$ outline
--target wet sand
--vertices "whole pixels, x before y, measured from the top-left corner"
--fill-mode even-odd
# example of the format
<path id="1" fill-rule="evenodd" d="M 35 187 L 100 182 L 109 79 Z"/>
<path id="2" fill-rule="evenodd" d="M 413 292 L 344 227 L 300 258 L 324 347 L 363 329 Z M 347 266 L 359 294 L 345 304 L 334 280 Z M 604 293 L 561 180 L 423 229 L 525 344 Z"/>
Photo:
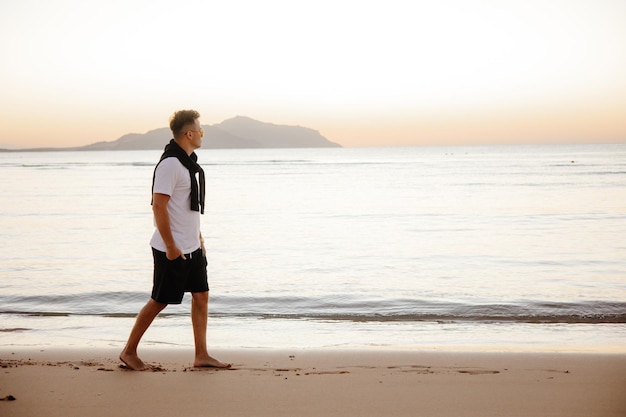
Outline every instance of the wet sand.
<path id="1" fill-rule="evenodd" d="M 565 416 L 569 417 L 584 416 L 621 417 L 626 415 L 626 355 L 618 354 L 436 352 L 372 350 L 359 351 L 337 350 L 260 350 L 212 351 L 214 357 L 234 364 L 231 370 L 196 369 L 191 366 L 192 353 L 185 350 L 144 349 L 140 354 L 145 361 L 153 366 L 152 371 L 137 372 L 124 369 L 117 359 L 118 351 L 111 349 L 46 349 L 0 348 L 0 417 L 27 416 L 172 416 L 471 416 Z"/>

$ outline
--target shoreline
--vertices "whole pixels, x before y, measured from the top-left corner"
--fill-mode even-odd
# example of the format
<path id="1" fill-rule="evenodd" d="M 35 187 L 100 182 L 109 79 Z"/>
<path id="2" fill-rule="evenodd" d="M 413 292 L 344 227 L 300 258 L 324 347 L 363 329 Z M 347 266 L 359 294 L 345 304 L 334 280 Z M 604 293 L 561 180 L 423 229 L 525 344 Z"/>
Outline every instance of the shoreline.
<path id="1" fill-rule="evenodd" d="M 233 363 L 233 370 L 193 369 L 193 350 L 144 347 L 139 353 L 145 361 L 155 366 L 155 371 L 135 372 L 119 368 L 118 349 L 0 347 L 0 398 L 14 397 L 15 401 L 0 401 L 0 415 L 7 417 L 35 415 L 58 416 L 134 416 L 141 415 L 168 416 L 174 413 L 187 416 L 215 415 L 220 416 L 413 416 L 418 415 L 435 416 L 598 416 L 609 417 L 626 415 L 626 400 L 622 397 L 626 386 L 626 355 L 609 353 L 553 353 L 449 351 L 318 349 L 222 349 L 210 351 L 217 359 Z"/>

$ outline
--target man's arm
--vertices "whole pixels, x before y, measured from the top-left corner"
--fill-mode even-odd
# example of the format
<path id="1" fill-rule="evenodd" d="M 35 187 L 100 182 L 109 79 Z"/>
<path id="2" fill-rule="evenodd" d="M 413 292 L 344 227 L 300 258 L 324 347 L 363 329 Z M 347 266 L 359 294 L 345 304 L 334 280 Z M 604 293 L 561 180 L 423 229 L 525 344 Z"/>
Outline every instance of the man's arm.
<path id="1" fill-rule="evenodd" d="M 201 232 L 200 231 L 199 238 L 203 255 L 206 257 L 206 251 L 204 239 Z"/>
<path id="2" fill-rule="evenodd" d="M 156 226 L 166 246 L 166 255 L 168 259 L 173 260 L 179 257 L 186 259 L 181 250 L 177 247 L 173 238 L 167 206 L 170 196 L 158 193 L 153 193 L 153 207 L 152 205 Z"/>

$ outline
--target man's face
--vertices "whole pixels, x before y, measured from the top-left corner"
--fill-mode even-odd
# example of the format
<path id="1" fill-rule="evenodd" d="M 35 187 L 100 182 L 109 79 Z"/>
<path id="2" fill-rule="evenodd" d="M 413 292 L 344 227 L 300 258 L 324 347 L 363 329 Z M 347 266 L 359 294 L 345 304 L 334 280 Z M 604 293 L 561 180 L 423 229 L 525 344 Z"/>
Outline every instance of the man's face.
<path id="1" fill-rule="evenodd" d="M 191 142 L 194 148 L 195 149 L 200 148 L 202 144 L 202 140 L 204 133 L 203 128 L 202 130 L 201 125 L 199 119 L 195 119 L 194 126 L 193 130 L 190 130 L 190 134 L 192 135 Z"/>

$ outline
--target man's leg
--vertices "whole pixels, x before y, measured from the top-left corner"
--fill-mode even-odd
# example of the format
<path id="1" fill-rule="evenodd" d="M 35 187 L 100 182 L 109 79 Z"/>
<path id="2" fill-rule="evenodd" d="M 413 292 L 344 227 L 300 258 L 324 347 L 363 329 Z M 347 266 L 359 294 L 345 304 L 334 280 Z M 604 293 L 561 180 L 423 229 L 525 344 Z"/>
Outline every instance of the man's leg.
<path id="1" fill-rule="evenodd" d="M 195 345 L 195 356 L 194 367 L 201 367 L 229 368 L 231 365 L 219 361 L 212 357 L 208 354 L 206 338 L 207 336 L 208 312 L 209 291 L 204 292 L 192 292 L 192 298 L 191 315 Z"/>
<path id="2" fill-rule="evenodd" d="M 166 304 L 160 303 L 152 299 L 150 299 L 146 305 L 142 308 L 137 316 L 135 323 L 125 347 L 118 358 L 132 370 L 144 370 L 148 368 L 143 361 L 137 356 L 137 348 L 142 337 L 153 321 L 156 316 L 168 305 Z"/>

